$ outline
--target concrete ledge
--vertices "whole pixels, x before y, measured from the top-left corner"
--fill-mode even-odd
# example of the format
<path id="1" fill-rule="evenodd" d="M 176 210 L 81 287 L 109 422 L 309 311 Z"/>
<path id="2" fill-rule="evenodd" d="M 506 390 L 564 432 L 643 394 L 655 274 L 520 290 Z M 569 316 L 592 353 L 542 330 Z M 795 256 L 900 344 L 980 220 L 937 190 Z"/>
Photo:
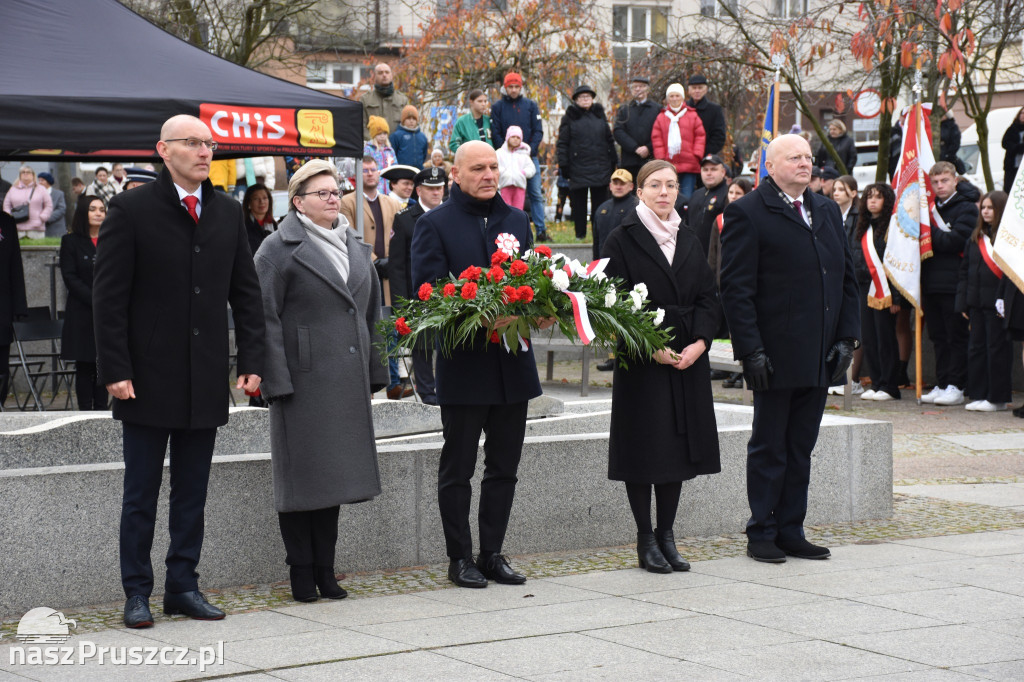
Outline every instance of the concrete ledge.
<path id="1" fill-rule="evenodd" d="M 5 513 L 0 516 L 0 535 L 6 542 L 0 557 L 0 616 L 22 613 L 35 605 L 58 604 L 64 607 L 120 600 L 117 537 L 124 466 L 119 461 L 0 470 L 0 499 L 5 500 Z M 622 484 L 607 480 L 607 414 L 581 414 L 531 423 L 531 434 L 525 442 L 518 490 L 505 549 L 509 555 L 629 544 L 635 541 L 635 532 Z M 446 559 L 436 502 L 436 480 L 441 438 L 426 433 L 412 442 L 379 444 L 383 494 L 372 502 L 342 507 L 337 566 L 345 571 L 376 570 L 441 562 Z M 286 580 L 287 574 L 272 495 L 269 454 L 233 454 L 215 456 L 206 515 L 206 539 L 200 569 L 203 587 L 221 587 Z M 891 424 L 829 416 L 824 417 L 813 464 L 808 524 L 887 518 L 892 512 Z M 723 473 L 685 482 L 676 535 L 713 535 L 742 529 L 747 517 L 745 482 L 745 451 L 749 434 L 750 408 L 718 406 Z M 163 555 L 167 546 L 167 484 L 163 485 L 153 557 L 158 594 L 163 584 Z M 483 456 L 474 486 L 478 490 Z M 605 424 L 599 432 L 585 431 Z M 475 525 L 476 505 L 470 515 Z"/>

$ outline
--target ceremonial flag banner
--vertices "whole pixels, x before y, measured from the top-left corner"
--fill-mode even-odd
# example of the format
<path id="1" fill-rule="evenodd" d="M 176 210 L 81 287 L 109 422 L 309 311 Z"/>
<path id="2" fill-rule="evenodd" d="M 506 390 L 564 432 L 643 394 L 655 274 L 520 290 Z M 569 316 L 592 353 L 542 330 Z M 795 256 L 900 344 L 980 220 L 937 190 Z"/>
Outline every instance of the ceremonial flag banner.
<path id="1" fill-rule="evenodd" d="M 934 196 L 927 173 L 935 163 L 931 147 L 927 120 L 922 114 L 922 105 L 914 105 L 906 118 L 905 133 L 900 157 L 896 191 L 896 201 L 887 236 L 887 244 L 884 257 L 884 269 L 892 283 L 915 308 L 920 308 L 920 274 L 922 261 L 932 255 L 931 242 L 930 206 L 934 206 Z"/>
<path id="2" fill-rule="evenodd" d="M 755 181 L 755 185 L 759 183 L 761 179 L 768 175 L 766 167 L 766 155 L 768 146 L 774 138 L 776 133 L 774 121 L 775 91 L 777 84 L 773 83 L 769 91 L 761 138 L 758 165 L 758 170 Z"/>
<path id="3" fill-rule="evenodd" d="M 1019 290 L 1024 291 L 1024 172 L 1018 172 L 1011 187 L 993 247 L 993 258 L 1005 275 L 1010 278 Z"/>

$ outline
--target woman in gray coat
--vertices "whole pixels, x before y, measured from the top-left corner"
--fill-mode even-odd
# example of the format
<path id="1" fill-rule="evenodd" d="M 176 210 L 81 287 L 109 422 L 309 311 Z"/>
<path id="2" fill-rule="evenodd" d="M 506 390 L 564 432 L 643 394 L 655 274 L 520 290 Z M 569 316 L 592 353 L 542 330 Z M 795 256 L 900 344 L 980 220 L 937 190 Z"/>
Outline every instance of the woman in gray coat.
<path id="1" fill-rule="evenodd" d="M 297 601 L 315 601 L 320 596 L 341 600 L 348 593 L 337 584 L 334 563 L 340 505 L 370 500 L 381 492 L 369 395 L 387 385 L 387 372 L 373 344 L 376 336 L 374 326 L 381 314 L 380 287 L 370 259 L 370 247 L 360 241 L 339 212 L 340 205 L 335 168 L 325 161 L 312 160 L 300 168 L 289 181 L 290 210 L 275 232 L 267 237 L 255 255 L 267 323 L 267 354 L 261 391 L 270 403 L 272 456 L 275 502 L 290 570 L 292 594 Z"/>

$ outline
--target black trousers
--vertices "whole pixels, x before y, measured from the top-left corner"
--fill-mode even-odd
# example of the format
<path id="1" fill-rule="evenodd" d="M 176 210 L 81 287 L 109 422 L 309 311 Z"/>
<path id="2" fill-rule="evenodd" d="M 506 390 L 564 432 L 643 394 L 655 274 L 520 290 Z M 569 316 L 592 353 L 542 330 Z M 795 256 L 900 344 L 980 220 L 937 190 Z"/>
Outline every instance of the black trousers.
<path id="1" fill-rule="evenodd" d="M 747 489 L 751 515 L 746 530 L 749 541 L 777 540 L 790 541 L 804 537 L 803 522 L 806 515 L 812 451 L 816 442 L 827 395 L 827 388 L 807 388 L 754 391 L 754 413 L 752 435 L 748 444 L 747 471 Z"/>
<path id="2" fill-rule="evenodd" d="M 97 364 L 93 362 L 84 362 L 76 361 L 75 370 L 76 396 L 79 410 L 107 410 L 108 392 L 103 384 L 98 383 L 97 376 Z"/>
<path id="3" fill-rule="evenodd" d="M 473 546 L 469 521 L 470 504 L 472 493 L 471 479 L 476 467 L 478 443 L 482 431 L 485 435 L 484 453 L 485 457 L 478 515 L 481 553 L 501 553 L 514 496 L 525 431 L 527 402 L 498 405 L 441 405 L 444 442 L 439 462 L 438 500 L 447 554 L 452 559 L 471 558 Z"/>
<path id="4" fill-rule="evenodd" d="M 142 595 L 148 597 L 153 591 L 153 575 L 151 556 L 158 499 L 163 475 L 163 464 L 169 440 L 170 450 L 169 546 L 166 558 L 167 567 L 165 589 L 169 592 L 186 592 L 198 589 L 196 568 L 199 561 L 204 535 L 204 511 L 216 429 L 179 430 L 123 423 L 123 447 L 125 464 L 124 487 L 120 531 L 120 559 L 122 583 L 126 596 Z"/>
<path id="5" fill-rule="evenodd" d="M 339 505 L 317 510 L 278 513 L 280 528 L 286 551 L 286 563 L 291 566 L 307 566 L 334 567 L 338 533 Z"/>
<path id="6" fill-rule="evenodd" d="M 943 388 L 950 385 L 963 389 L 967 383 L 968 322 L 954 308 L 956 294 L 946 294 L 924 293 L 922 297 L 922 307 L 929 337 L 933 344 L 935 352 L 936 374 L 936 384 Z"/>
<path id="7" fill-rule="evenodd" d="M 866 300 L 862 304 L 861 318 L 864 353 L 868 365 L 867 370 L 872 382 L 871 389 L 877 391 L 884 391 L 895 398 L 900 398 L 899 379 L 900 370 L 899 351 L 895 328 L 896 316 L 890 312 L 888 307 L 882 310 L 876 310 L 869 307 L 866 302 L 867 296 L 862 296 Z"/>
<path id="8" fill-rule="evenodd" d="M 433 348 L 426 348 L 422 349 L 417 347 L 411 350 L 415 389 L 424 403 L 433 405 L 437 405 L 436 388 L 433 363 Z"/>
<path id="9" fill-rule="evenodd" d="M 591 211 L 595 211 L 609 196 L 608 186 L 592 186 L 569 190 L 569 196 L 576 238 L 584 238 L 587 234 L 588 211 L 587 206 L 587 196 L 589 192 Z"/>
<path id="10" fill-rule="evenodd" d="M 0 405 L 4 405 L 6 401 L 9 391 L 10 379 L 9 366 L 10 352 L 11 344 L 0 345 L 0 359 L 2 359 L 2 363 L 0 363 Z"/>
<path id="11" fill-rule="evenodd" d="M 971 307 L 969 312 L 968 375 L 967 392 L 972 400 L 986 400 L 993 403 L 1009 403 L 1012 399 L 1011 375 L 1013 362 L 1011 338 L 994 309 L 985 309 Z"/>

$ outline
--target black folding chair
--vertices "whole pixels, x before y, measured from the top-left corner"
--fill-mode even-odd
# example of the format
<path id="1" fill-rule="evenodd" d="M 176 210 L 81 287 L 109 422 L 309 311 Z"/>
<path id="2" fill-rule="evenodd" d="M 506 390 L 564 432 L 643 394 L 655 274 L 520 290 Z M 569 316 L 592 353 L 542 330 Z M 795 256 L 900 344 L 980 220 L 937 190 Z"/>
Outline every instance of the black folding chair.
<path id="1" fill-rule="evenodd" d="M 25 376 L 30 390 L 23 403 L 15 396 L 19 409 L 24 411 L 28 406 L 29 399 L 33 399 L 36 411 L 43 411 L 54 402 L 62 386 L 66 387 L 67 393 L 64 409 L 71 409 L 73 392 L 74 371 L 60 357 L 59 349 L 63 320 L 37 319 L 13 323 L 14 340 L 18 355 L 19 365 Z M 26 350 L 25 344 L 40 341 L 51 341 L 52 353 L 31 353 Z M 49 403 L 44 406 L 39 389 L 39 380 L 52 382 L 52 393 Z M 46 368 L 47 361 L 51 363 L 51 368 Z"/>

